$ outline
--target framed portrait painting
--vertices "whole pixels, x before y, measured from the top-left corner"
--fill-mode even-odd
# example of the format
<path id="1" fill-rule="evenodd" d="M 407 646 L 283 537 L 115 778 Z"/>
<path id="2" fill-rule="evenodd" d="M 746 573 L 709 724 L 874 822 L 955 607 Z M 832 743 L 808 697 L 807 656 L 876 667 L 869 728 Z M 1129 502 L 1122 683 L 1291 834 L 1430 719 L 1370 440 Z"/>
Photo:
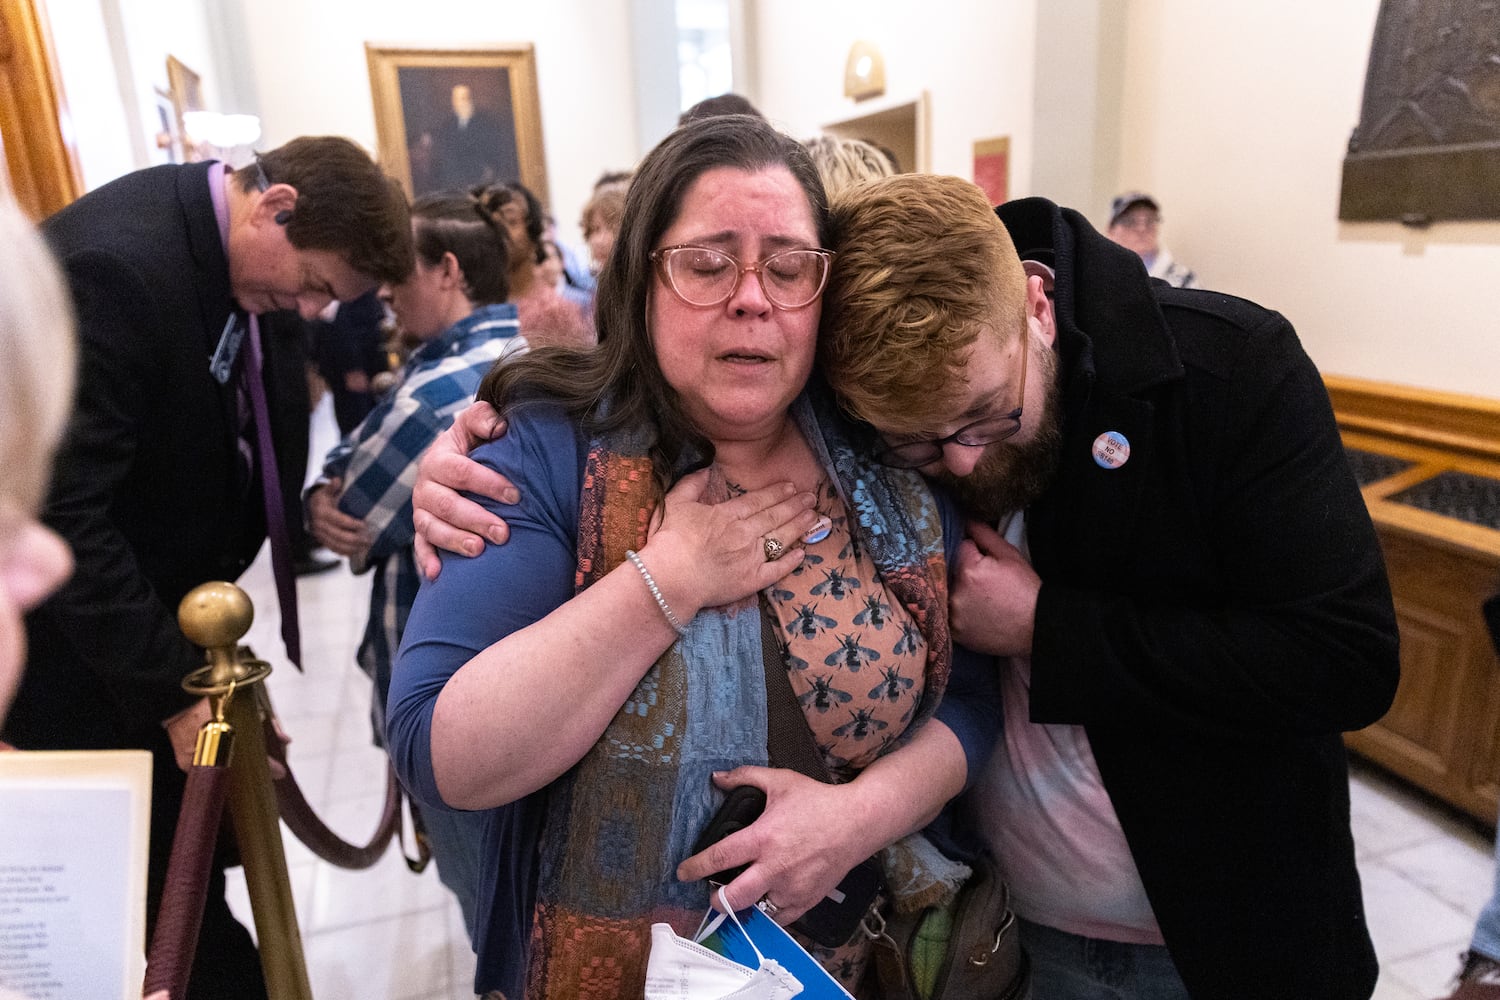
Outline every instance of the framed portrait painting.
<path id="1" fill-rule="evenodd" d="M 534 53 L 530 44 L 478 49 L 416 49 L 385 47 L 366 43 L 380 157 L 388 173 L 402 180 L 410 196 L 518 179 L 546 205 L 548 200 Z"/>

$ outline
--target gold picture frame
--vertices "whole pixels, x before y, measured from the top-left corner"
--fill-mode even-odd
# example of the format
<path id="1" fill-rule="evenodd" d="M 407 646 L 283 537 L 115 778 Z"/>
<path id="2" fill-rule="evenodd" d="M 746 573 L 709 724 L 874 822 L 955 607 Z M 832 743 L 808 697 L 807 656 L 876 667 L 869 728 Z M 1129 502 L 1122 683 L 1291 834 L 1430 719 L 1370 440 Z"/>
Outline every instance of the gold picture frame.
<path id="1" fill-rule="evenodd" d="M 548 197 L 534 50 L 530 43 L 482 48 L 399 48 L 366 43 L 380 160 L 389 174 L 399 179 L 411 197 L 437 190 L 466 188 L 476 184 L 518 179 L 546 205 Z"/>
<path id="2" fill-rule="evenodd" d="M 206 110 L 203 98 L 201 76 L 174 57 L 168 54 L 166 61 L 170 100 L 176 117 L 177 135 L 180 139 L 183 161 L 194 162 L 202 158 L 185 124 L 185 113 Z"/>

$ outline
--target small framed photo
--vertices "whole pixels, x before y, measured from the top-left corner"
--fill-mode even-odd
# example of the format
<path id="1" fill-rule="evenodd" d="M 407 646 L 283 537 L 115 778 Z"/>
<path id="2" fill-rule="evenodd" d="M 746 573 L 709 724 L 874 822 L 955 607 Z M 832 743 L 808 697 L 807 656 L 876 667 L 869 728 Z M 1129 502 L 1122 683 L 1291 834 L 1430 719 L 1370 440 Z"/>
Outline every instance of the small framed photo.
<path id="1" fill-rule="evenodd" d="M 175 164 L 184 162 L 184 153 L 178 117 L 171 94 L 165 89 L 155 87 L 155 117 L 148 127 L 153 163 L 170 163 Z"/>
<path id="2" fill-rule="evenodd" d="M 172 162 L 197 161 L 201 158 L 186 128 L 184 115 L 189 112 L 206 110 L 200 75 L 169 54 L 166 59 L 170 98 L 174 111 L 176 132 L 180 145 L 180 158 Z"/>
<path id="3" fill-rule="evenodd" d="M 407 49 L 366 44 L 380 158 L 388 173 L 402 181 L 411 197 L 434 191 L 466 189 L 476 185 L 519 180 L 546 205 L 548 200 L 534 52 L 530 44 L 473 49 Z"/>
<path id="4" fill-rule="evenodd" d="M 1010 140 L 1008 136 L 974 141 L 973 146 L 973 180 L 986 194 L 993 205 L 1000 205 L 1009 199 Z"/>

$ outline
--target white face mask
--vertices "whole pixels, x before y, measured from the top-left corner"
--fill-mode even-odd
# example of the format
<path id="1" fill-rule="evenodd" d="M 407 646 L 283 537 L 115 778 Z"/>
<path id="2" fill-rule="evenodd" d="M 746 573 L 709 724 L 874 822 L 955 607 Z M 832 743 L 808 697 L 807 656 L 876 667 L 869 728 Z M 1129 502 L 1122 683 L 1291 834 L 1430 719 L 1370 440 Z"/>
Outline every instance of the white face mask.
<path id="1" fill-rule="evenodd" d="M 759 967 L 751 969 L 716 953 L 698 943 L 712 933 L 727 916 L 738 925 L 739 921 L 730 910 L 721 887 L 719 893 L 724 912 L 702 926 L 693 941 L 677 936 L 670 925 L 658 922 L 652 926 L 652 941 L 646 973 L 644 1000 L 789 1000 L 802 992 L 802 984 L 773 959 L 768 959 L 756 949 Z"/>

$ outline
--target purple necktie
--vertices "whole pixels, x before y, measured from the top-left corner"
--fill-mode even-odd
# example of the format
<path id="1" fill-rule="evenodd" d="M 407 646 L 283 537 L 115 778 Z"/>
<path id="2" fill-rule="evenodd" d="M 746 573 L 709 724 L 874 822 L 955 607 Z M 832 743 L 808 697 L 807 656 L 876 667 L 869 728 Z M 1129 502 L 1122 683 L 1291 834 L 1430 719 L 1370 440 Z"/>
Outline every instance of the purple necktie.
<path id="1" fill-rule="evenodd" d="M 281 631 L 288 658 L 301 670 L 300 634 L 297 609 L 296 581 L 293 569 L 291 548 L 270 426 L 268 407 L 263 380 L 262 349 L 258 318 L 252 314 L 249 318 L 249 331 L 244 344 L 245 355 L 239 375 L 242 387 L 249 397 L 255 432 L 255 465 L 259 468 L 267 532 L 271 547 L 272 565 L 281 615 Z M 229 216 L 224 188 L 226 171 L 222 162 L 210 166 L 209 186 L 227 259 Z"/>
<path id="2" fill-rule="evenodd" d="M 273 569 L 281 614 L 281 632 L 288 657 L 300 670 L 302 666 L 296 588 L 290 541 L 270 427 L 268 407 L 262 375 L 262 351 L 258 317 L 250 315 L 246 352 L 241 374 L 248 390 L 256 433 L 257 455 Z"/>

